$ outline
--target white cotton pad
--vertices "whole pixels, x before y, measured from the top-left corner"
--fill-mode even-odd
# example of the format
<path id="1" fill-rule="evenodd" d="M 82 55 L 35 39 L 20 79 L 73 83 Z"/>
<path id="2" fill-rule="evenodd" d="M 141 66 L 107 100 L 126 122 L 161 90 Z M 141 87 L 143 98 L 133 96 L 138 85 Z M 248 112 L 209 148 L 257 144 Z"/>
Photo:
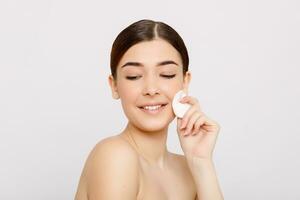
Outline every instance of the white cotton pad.
<path id="1" fill-rule="evenodd" d="M 181 90 L 175 94 L 173 99 L 172 104 L 173 110 L 176 116 L 180 118 L 182 118 L 187 110 L 189 109 L 191 105 L 187 103 L 182 103 L 178 101 L 182 100 L 180 99 L 186 96 L 186 93 L 185 95 L 184 91 Z"/>

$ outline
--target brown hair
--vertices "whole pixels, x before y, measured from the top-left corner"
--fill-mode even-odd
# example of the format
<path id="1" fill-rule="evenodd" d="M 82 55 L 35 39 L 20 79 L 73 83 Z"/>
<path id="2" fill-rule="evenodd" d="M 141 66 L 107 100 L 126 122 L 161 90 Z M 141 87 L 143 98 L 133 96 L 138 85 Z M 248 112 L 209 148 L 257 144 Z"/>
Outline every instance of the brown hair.
<path id="1" fill-rule="evenodd" d="M 183 65 L 183 76 L 188 71 L 189 59 L 188 52 L 183 40 L 177 32 L 173 28 L 166 24 L 162 22 L 145 19 L 133 23 L 119 33 L 114 42 L 112 46 L 110 62 L 111 73 L 115 80 L 117 79 L 117 67 L 122 57 L 129 48 L 134 45 L 140 42 L 145 41 L 150 41 L 155 39 L 160 38 L 168 42 L 178 51 L 181 56 L 182 61 Z"/>

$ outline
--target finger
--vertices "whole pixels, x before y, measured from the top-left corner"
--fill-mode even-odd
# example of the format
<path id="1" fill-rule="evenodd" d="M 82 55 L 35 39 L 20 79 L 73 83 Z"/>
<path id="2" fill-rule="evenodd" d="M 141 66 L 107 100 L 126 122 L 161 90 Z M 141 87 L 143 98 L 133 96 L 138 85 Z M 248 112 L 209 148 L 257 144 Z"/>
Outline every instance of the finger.
<path id="1" fill-rule="evenodd" d="M 203 128 L 207 131 L 211 131 L 215 132 L 215 131 L 219 132 L 220 128 L 220 125 L 214 120 L 213 120 L 208 117 L 206 117 L 205 126 Z"/>
<path id="2" fill-rule="evenodd" d="M 198 108 L 194 106 L 191 106 L 186 112 L 182 118 L 182 123 L 180 129 L 184 129 L 189 121 L 189 120 L 191 116 L 194 112 L 198 111 Z"/>
<path id="3" fill-rule="evenodd" d="M 183 103 L 188 103 L 192 105 L 197 104 L 199 104 L 198 100 L 195 98 L 191 96 L 186 96 L 182 98 L 181 98 L 180 102 Z"/>
<path id="4" fill-rule="evenodd" d="M 201 113 L 199 112 L 194 112 L 189 121 L 186 127 L 187 127 L 184 133 L 184 135 L 188 135 L 190 134 L 193 127 L 198 118 L 202 117 L 201 116 Z"/>
<path id="5" fill-rule="evenodd" d="M 189 119 L 193 112 L 194 113 L 196 111 L 202 112 L 199 107 L 198 105 L 195 105 L 191 106 L 183 116 L 182 119 L 183 119 L 181 127 L 182 130 L 184 128 L 189 120 Z"/>
<path id="6" fill-rule="evenodd" d="M 183 132 L 185 131 L 180 129 L 180 125 L 182 124 L 182 118 L 177 117 L 177 132 L 179 137 L 182 138 L 184 137 L 183 133 L 185 133 Z"/>
<path id="7" fill-rule="evenodd" d="M 201 115 L 197 120 L 194 125 L 194 129 L 191 135 L 194 135 L 200 132 L 200 130 L 201 126 L 205 123 L 206 119 L 205 115 Z"/>

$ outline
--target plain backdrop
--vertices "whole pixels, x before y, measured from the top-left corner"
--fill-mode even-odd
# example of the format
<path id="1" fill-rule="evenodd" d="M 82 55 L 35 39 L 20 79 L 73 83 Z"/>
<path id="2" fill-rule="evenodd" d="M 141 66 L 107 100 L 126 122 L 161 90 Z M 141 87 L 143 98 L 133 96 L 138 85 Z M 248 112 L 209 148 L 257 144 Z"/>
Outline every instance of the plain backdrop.
<path id="1" fill-rule="evenodd" d="M 234 200 L 300 200 L 300 161 L 299 156 L 300 124 L 300 68 L 300 2 L 296 0 L 287 0 L 169 1 L 127 1 L 27 0 L 1 0 L 0 5 L 0 177 L 0 199 L 11 200 L 60 200 L 73 199 L 84 163 L 92 148 L 103 138 L 117 134 L 124 129 L 127 121 L 119 101 L 112 98 L 107 78 L 110 73 L 110 54 L 111 46 L 118 33 L 132 23 L 141 19 L 150 19 L 165 22 L 174 28 L 182 37 L 189 51 L 192 79 L 190 87 L 190 95 L 197 97 L 205 113 L 220 124 L 221 128 L 214 153 L 214 160 L 219 180 L 225 199 Z M 175 120 L 171 123 L 168 141 L 168 149 L 173 152 L 182 154 L 176 131 Z"/>

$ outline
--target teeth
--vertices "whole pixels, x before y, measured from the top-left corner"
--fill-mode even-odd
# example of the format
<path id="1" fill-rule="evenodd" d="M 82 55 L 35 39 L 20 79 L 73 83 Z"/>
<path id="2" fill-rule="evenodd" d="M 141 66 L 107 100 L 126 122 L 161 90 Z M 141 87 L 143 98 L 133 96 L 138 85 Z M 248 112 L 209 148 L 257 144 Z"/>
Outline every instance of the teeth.
<path id="1" fill-rule="evenodd" d="M 162 105 L 159 105 L 155 106 L 147 106 L 143 107 L 143 109 L 150 110 L 155 110 L 159 109 Z"/>

